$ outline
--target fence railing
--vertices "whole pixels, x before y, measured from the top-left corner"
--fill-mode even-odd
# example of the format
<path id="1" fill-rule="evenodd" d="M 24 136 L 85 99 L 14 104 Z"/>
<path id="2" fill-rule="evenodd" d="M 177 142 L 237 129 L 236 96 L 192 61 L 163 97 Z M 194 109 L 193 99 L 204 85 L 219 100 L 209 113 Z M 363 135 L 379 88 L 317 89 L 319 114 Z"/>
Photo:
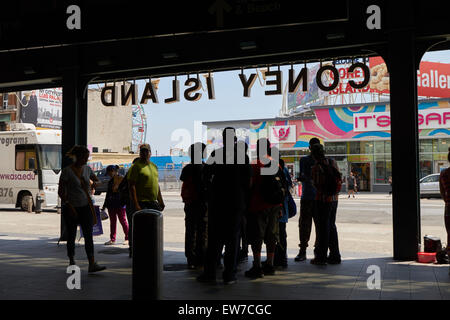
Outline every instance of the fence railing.
<path id="1" fill-rule="evenodd" d="M 172 169 L 158 169 L 159 183 L 161 189 L 165 191 L 174 190 L 180 190 L 182 182 L 179 180 L 181 173 L 181 168 L 174 168 Z"/>

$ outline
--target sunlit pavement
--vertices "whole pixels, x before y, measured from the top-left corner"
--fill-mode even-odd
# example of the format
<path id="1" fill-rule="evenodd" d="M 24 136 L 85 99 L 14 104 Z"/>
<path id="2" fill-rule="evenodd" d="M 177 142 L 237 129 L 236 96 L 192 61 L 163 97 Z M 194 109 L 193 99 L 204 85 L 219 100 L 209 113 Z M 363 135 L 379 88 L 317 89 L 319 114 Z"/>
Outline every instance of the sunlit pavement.
<path id="1" fill-rule="evenodd" d="M 200 271 L 186 269 L 184 253 L 184 219 L 183 206 L 178 192 L 163 192 L 167 208 L 164 212 L 164 246 L 163 299 L 197 299 L 201 300 L 256 299 L 450 299 L 449 265 L 422 264 L 414 262 L 397 262 L 392 260 L 392 213 L 390 208 L 391 198 L 385 194 L 358 194 L 355 199 L 347 199 L 346 194 L 340 197 L 337 222 L 341 252 L 343 260 L 341 265 L 314 266 L 308 262 L 312 257 L 312 244 L 308 249 L 308 260 L 303 262 L 293 262 L 298 250 L 298 215 L 290 220 L 287 226 L 289 260 L 287 269 L 277 271 L 276 275 L 250 281 L 242 275 L 251 265 L 251 253 L 247 263 L 239 265 L 238 282 L 233 285 L 223 285 L 221 281 L 221 269 L 217 270 L 218 281 L 216 285 L 198 283 L 195 279 Z M 2 221 L 0 225 L 0 299 L 131 299 L 131 261 L 128 257 L 127 246 L 122 245 L 124 236 L 119 223 L 117 233 L 117 244 L 113 246 L 103 245 L 109 238 L 109 220 L 103 222 L 104 235 L 94 237 L 96 259 L 109 269 L 89 276 L 82 238 L 76 248 L 76 261 L 81 270 L 81 289 L 68 290 L 66 283 L 69 276 L 66 272 L 67 264 L 65 241 L 58 245 L 60 222 L 60 216 L 55 212 L 27 213 L 0 206 L 0 214 Z M 445 243 L 445 229 L 443 223 L 443 205 L 441 200 L 422 199 L 421 203 L 422 211 L 422 235 L 429 234 L 438 235 Z M 97 197 L 97 203 L 102 203 L 104 196 Z M 380 275 L 379 287 L 376 281 L 376 274 Z M 315 239 L 314 230 L 310 238 Z"/>

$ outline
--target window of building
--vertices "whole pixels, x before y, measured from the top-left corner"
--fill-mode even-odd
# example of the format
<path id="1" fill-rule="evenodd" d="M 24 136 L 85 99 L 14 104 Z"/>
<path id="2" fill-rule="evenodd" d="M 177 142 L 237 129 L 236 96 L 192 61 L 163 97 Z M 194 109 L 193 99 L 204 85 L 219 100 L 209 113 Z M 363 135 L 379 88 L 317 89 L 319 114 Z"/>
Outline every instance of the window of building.
<path id="1" fill-rule="evenodd" d="M 349 143 L 349 154 L 373 154 L 374 148 L 374 142 L 372 141 L 352 141 L 350 142 Z"/>
<path id="2" fill-rule="evenodd" d="M 441 138 L 439 139 L 435 139 L 433 145 L 433 151 L 436 152 L 448 152 L 448 149 L 450 145 L 450 139 Z"/>
<path id="3" fill-rule="evenodd" d="M 384 161 L 375 161 L 375 179 L 374 183 L 377 184 L 387 184 L 388 182 L 389 176 L 392 176 L 392 163 L 389 159 Z"/>
<path id="4" fill-rule="evenodd" d="M 34 146 L 27 146 L 17 145 L 16 148 L 16 153 L 15 157 L 16 161 L 15 163 L 15 167 L 17 171 L 28 171 L 33 170 L 37 168 L 36 157 L 36 152 Z"/>
<path id="5" fill-rule="evenodd" d="M 433 140 L 431 139 L 428 139 L 424 140 L 419 140 L 419 152 L 422 153 L 429 153 L 433 152 Z"/>
<path id="6" fill-rule="evenodd" d="M 347 154 L 347 142 L 325 142 L 325 151 L 327 155 L 343 154 Z"/>

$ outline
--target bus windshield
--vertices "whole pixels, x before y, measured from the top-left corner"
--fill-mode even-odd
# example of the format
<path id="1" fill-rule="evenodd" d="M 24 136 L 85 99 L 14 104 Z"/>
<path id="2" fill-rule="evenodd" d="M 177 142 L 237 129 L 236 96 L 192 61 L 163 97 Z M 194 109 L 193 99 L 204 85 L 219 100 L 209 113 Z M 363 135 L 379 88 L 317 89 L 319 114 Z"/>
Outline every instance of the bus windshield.
<path id="1" fill-rule="evenodd" d="M 43 145 L 37 145 L 38 154 L 40 166 L 42 170 L 61 170 L 61 145 Z"/>

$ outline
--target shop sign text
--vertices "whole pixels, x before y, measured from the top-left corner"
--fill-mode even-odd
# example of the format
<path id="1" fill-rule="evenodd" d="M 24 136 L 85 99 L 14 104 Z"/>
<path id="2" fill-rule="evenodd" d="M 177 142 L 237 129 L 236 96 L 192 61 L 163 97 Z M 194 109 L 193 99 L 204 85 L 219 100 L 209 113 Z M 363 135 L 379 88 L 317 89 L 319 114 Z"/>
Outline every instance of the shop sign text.
<path id="1" fill-rule="evenodd" d="M 390 117 L 390 112 L 378 112 L 374 113 L 369 113 L 353 114 L 353 131 L 356 132 L 379 131 L 389 131 L 391 122 Z M 450 128 L 450 108 L 444 109 L 437 109 L 419 110 L 418 119 L 419 130 L 424 129 L 431 129 Z"/>

